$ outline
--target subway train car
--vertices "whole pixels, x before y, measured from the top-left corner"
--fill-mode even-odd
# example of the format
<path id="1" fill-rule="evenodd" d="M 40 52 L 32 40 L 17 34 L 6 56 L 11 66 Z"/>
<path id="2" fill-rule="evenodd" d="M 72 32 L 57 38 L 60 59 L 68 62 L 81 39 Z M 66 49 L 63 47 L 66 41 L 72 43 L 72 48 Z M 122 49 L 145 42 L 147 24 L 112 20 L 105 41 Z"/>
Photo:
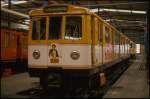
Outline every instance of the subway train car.
<path id="1" fill-rule="evenodd" d="M 31 77 L 40 77 L 40 83 L 43 88 L 46 88 L 52 85 L 59 85 L 62 90 L 64 89 L 64 92 L 74 92 L 77 88 L 85 89 L 89 91 L 96 89 L 100 89 L 104 86 L 106 86 L 112 76 L 116 73 L 114 65 L 123 62 L 121 61 L 127 62 L 130 58 L 130 44 L 131 40 L 126 36 L 111 25 L 105 21 L 100 17 L 94 13 L 90 12 L 89 9 L 77 6 L 71 5 L 51 5 L 46 7 L 34 10 L 29 13 L 30 18 L 30 27 L 28 39 L 28 63 L 29 73 Z M 120 64 L 117 68 L 121 68 Z"/>
<path id="2" fill-rule="evenodd" d="M 132 59 L 135 59 L 137 57 L 135 56 L 136 50 L 136 43 L 135 43 L 132 41 L 130 41 L 130 54 Z"/>
<path id="3" fill-rule="evenodd" d="M 1 68 L 2 72 L 0 73 L 4 72 L 4 70 L 9 68 L 10 70 L 11 68 L 12 72 L 16 72 L 16 70 L 21 70 L 25 68 L 25 63 L 27 66 L 27 33 L 29 32 L 25 31 L 22 31 L 14 29 L 2 28 L 1 29 Z"/>

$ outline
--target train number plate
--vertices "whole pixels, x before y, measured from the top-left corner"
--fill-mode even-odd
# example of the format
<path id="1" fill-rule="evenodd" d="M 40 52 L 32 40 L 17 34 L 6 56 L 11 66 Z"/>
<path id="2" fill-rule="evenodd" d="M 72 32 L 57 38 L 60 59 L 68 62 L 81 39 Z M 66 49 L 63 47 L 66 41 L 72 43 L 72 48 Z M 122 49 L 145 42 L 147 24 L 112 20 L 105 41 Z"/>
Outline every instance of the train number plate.
<path id="1" fill-rule="evenodd" d="M 51 59 L 51 61 L 50 59 L 51 63 L 59 63 L 59 59 Z"/>

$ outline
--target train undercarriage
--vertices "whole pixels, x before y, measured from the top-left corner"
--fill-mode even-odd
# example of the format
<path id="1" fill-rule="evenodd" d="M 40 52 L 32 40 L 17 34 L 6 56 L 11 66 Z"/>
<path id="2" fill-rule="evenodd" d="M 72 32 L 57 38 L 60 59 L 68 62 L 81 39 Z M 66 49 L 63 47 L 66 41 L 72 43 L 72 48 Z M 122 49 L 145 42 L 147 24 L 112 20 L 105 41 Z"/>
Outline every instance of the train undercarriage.
<path id="1" fill-rule="evenodd" d="M 44 90 L 55 88 L 60 89 L 60 92 L 62 96 L 67 97 L 97 97 L 103 96 L 108 89 L 119 77 L 128 67 L 130 63 L 130 58 L 132 57 L 125 57 L 127 58 L 123 58 L 103 65 L 96 68 L 84 70 L 64 70 L 61 68 L 57 68 L 39 69 L 35 69 L 31 68 L 29 69 L 29 73 L 31 77 L 39 77 L 40 79 L 40 84 Z M 105 76 L 100 76 L 103 74 L 105 74 Z"/>

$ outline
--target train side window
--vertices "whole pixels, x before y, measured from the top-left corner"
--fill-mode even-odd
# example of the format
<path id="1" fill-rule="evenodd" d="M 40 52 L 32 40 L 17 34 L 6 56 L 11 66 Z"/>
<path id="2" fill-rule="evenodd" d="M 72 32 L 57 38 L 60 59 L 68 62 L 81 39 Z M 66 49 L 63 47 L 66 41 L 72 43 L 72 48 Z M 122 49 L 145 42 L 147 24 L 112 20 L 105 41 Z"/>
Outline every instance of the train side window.
<path id="1" fill-rule="evenodd" d="M 46 36 L 46 18 L 44 17 L 34 17 L 33 19 L 33 23 L 32 36 L 32 40 L 45 40 Z"/>
<path id="2" fill-rule="evenodd" d="M 49 40 L 60 39 L 61 37 L 62 23 L 62 16 L 52 16 L 54 17 L 50 17 L 49 26 L 49 34 L 48 38 Z"/>
<path id="3" fill-rule="evenodd" d="M 114 37 L 115 33 L 113 29 L 112 31 L 112 44 L 113 46 L 115 42 L 114 41 Z"/>
<path id="4" fill-rule="evenodd" d="M 110 32 L 108 27 L 105 27 L 105 39 L 106 43 L 110 43 Z"/>
<path id="5" fill-rule="evenodd" d="M 117 32 L 115 32 L 115 44 L 118 45 L 119 45 L 119 33 Z"/>
<path id="6" fill-rule="evenodd" d="M 69 39 L 73 40 L 77 40 L 81 39 L 82 35 L 82 18 L 79 16 L 67 16 L 66 19 L 66 24 L 65 28 L 66 26 L 65 31 L 65 35 L 64 39 L 68 39 L 69 41 Z"/>
<path id="7" fill-rule="evenodd" d="M 98 40 L 100 43 L 100 23 L 98 21 Z"/>
<path id="8" fill-rule="evenodd" d="M 101 23 L 99 26 L 100 37 L 100 41 L 102 44 L 103 40 L 103 30 L 102 32 L 103 28 L 102 30 L 103 26 Z"/>

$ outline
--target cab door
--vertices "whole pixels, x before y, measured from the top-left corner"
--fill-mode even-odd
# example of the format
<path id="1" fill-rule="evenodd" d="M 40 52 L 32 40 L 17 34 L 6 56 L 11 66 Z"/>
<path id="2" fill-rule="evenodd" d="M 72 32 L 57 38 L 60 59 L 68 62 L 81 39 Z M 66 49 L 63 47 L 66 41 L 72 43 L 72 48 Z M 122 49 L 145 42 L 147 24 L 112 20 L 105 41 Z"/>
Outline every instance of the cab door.
<path id="1" fill-rule="evenodd" d="M 48 67 L 60 67 L 61 63 L 62 64 L 61 60 L 62 61 L 61 55 L 62 53 L 62 49 L 63 51 L 62 45 L 59 41 L 63 40 L 62 39 L 62 36 L 63 22 L 64 21 L 63 18 L 64 20 L 63 16 L 49 16 L 48 19 L 48 48 L 47 53 Z"/>

